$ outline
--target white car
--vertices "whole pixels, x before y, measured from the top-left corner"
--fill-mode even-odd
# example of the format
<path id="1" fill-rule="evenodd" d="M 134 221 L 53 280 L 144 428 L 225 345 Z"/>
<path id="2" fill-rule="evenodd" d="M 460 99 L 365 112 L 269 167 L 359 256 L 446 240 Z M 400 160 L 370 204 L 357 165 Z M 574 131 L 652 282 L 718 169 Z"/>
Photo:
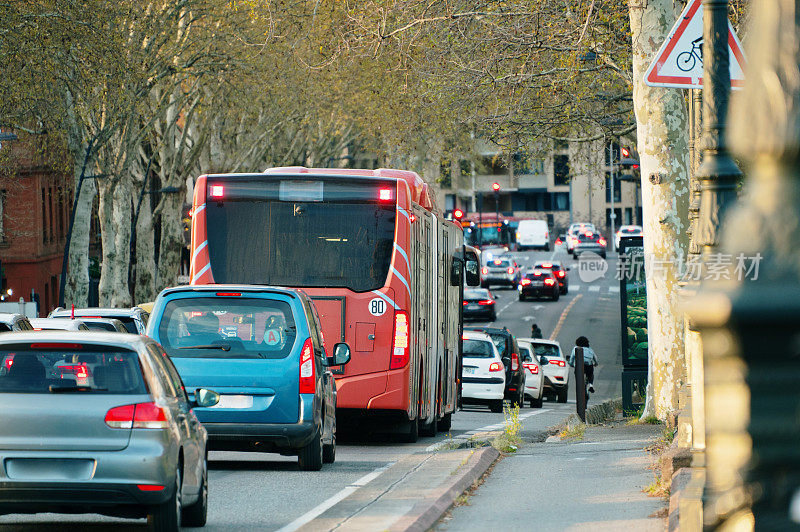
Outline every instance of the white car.
<path id="1" fill-rule="evenodd" d="M 550 250 L 549 229 L 546 220 L 520 220 L 516 234 L 517 246 L 517 251 L 523 251 L 528 248 Z"/>
<path id="2" fill-rule="evenodd" d="M 583 223 L 574 223 L 570 225 L 567 234 L 567 249 L 568 253 L 572 253 L 575 245 L 577 244 L 578 238 L 577 239 L 579 233 L 586 231 L 596 232 L 596 226 L 592 223 Z"/>
<path id="3" fill-rule="evenodd" d="M 497 348 L 489 335 L 483 332 L 465 331 L 462 340 L 462 404 L 483 404 L 488 405 L 492 412 L 499 413 L 503 412 L 503 403 L 505 387 L 505 368 Z"/>
<path id="4" fill-rule="evenodd" d="M 533 346 L 535 353 L 539 358 L 541 367 L 543 371 L 544 382 L 543 385 L 545 395 L 554 395 L 559 403 L 566 403 L 568 395 L 569 367 L 561 349 L 559 342 L 552 340 L 525 338 L 518 338 L 518 342 L 523 341 L 530 343 Z"/>
<path id="5" fill-rule="evenodd" d="M 634 225 L 623 225 L 618 230 L 615 235 L 615 249 L 619 250 L 620 242 L 622 237 L 636 237 L 643 236 L 643 230 L 642 226 Z"/>
<path id="6" fill-rule="evenodd" d="M 530 342 L 524 340 L 518 339 L 518 344 L 522 360 L 522 364 L 526 372 L 525 391 L 525 395 L 530 401 L 531 407 L 540 408 L 542 407 L 544 395 L 544 374 L 539 361 L 539 357 L 535 354 L 535 350 L 533 346 Z"/>

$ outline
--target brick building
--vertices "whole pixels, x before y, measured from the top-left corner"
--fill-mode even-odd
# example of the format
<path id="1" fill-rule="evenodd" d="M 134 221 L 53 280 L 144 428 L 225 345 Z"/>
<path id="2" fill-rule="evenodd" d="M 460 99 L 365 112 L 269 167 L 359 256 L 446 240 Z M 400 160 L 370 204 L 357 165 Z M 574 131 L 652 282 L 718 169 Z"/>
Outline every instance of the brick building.
<path id="1" fill-rule="evenodd" d="M 13 290 L 12 300 L 17 301 L 21 296 L 28 302 L 34 294 L 39 299 L 39 315 L 44 316 L 58 304 L 61 265 L 71 206 L 72 184 L 70 176 L 57 172 L 38 155 L 21 141 L 4 142 L 0 150 L 0 265 L 2 277 L 2 293 Z"/>

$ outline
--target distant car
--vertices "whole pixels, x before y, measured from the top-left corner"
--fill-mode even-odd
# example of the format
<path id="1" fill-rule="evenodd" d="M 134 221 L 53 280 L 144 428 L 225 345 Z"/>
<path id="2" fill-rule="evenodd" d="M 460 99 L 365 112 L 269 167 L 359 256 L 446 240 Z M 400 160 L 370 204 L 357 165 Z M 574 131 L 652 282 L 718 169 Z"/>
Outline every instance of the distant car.
<path id="1" fill-rule="evenodd" d="M 503 412 L 503 403 L 505 392 L 505 368 L 500 355 L 491 337 L 485 333 L 465 330 L 462 341 L 462 404 L 487 404 L 492 412 L 499 413 Z"/>
<path id="2" fill-rule="evenodd" d="M 488 289 L 474 288 L 464 289 L 463 304 L 463 319 L 480 319 L 486 321 L 495 321 L 497 317 L 496 310 L 495 298 Z"/>
<path id="3" fill-rule="evenodd" d="M 569 281 L 567 272 L 569 268 L 565 266 L 559 261 L 539 261 L 534 264 L 534 268 L 540 268 L 552 270 L 558 282 L 561 294 L 567 294 Z"/>
<path id="4" fill-rule="evenodd" d="M 27 332 L 0 335 L 0 358 L 14 357 L 10 370 L 0 375 L 0 427 L 0 464 L 0 513 L 97 513 L 120 517 L 147 517 L 152 531 L 178 531 L 179 525 L 201 527 L 206 523 L 208 493 L 207 434 L 191 409 L 196 406 L 214 406 L 219 396 L 211 390 L 199 389 L 191 399 L 186 395 L 179 375 L 159 345 L 147 338 L 113 333 Z M 69 359 L 94 368 L 94 382 L 79 382 L 74 374 L 61 372 L 58 365 Z"/>
<path id="5" fill-rule="evenodd" d="M 0 313 L 0 333 L 4 332 L 21 331 L 28 331 L 33 329 L 27 317 L 21 314 L 9 313 Z"/>
<path id="6" fill-rule="evenodd" d="M 101 318 L 114 318 L 120 320 L 129 332 L 133 334 L 144 334 L 147 326 L 149 315 L 145 310 L 139 307 L 126 308 L 128 309 L 104 308 L 88 308 L 74 309 L 74 317 L 78 318 L 82 317 Z M 49 318 L 69 318 L 73 316 L 73 311 L 69 309 L 58 308 L 50 313 Z"/>
<path id="7" fill-rule="evenodd" d="M 588 223 L 583 222 L 579 223 L 574 223 L 570 225 L 567 234 L 567 253 L 573 253 L 574 248 L 578 241 L 578 235 L 585 231 L 595 232 L 596 228 L 593 223 Z"/>
<path id="8" fill-rule="evenodd" d="M 598 233 L 587 231 L 578 235 L 577 243 L 575 245 L 573 249 L 573 256 L 577 259 L 582 253 L 591 252 L 598 254 L 603 258 L 606 258 L 606 246 L 607 244 L 604 238 Z"/>
<path id="9" fill-rule="evenodd" d="M 643 236 L 643 230 L 642 226 L 636 225 L 623 225 L 618 230 L 615 235 L 615 249 L 619 250 L 621 238 L 628 237 L 632 237 Z"/>
<path id="10" fill-rule="evenodd" d="M 566 245 L 567 241 L 567 237 L 568 238 L 566 233 L 563 233 L 558 235 L 556 239 L 554 244 L 556 247 L 559 246 Z"/>
<path id="11" fill-rule="evenodd" d="M 209 432 L 209 448 L 216 450 L 275 452 L 297 455 L 300 469 L 319 471 L 325 463 L 334 463 L 336 448 L 336 386 L 330 367 L 346 364 L 350 358 L 349 346 L 343 342 L 328 346 L 331 356 L 327 356 L 318 315 L 309 297 L 302 291 L 261 286 L 233 285 L 203 285 L 167 288 L 157 296 L 147 334 L 163 345 L 185 382 L 189 392 L 198 387 L 212 387 L 222 394 L 219 404 L 213 408 L 197 408 L 197 416 Z"/>
<path id="12" fill-rule="evenodd" d="M 535 298 L 540 299 L 546 297 L 555 301 L 559 300 L 560 294 L 560 290 L 558 281 L 552 270 L 547 268 L 535 268 L 526 273 L 520 282 L 518 289 L 519 295 L 518 294 L 519 301 L 524 301 L 530 298 Z"/>
<path id="13" fill-rule="evenodd" d="M 550 250 L 549 228 L 546 220 L 520 220 L 516 233 L 517 251 L 523 251 L 527 249 L 542 249 L 546 251 Z"/>
<path id="14" fill-rule="evenodd" d="M 493 259 L 498 258 L 504 255 L 508 252 L 508 246 L 487 245 L 481 249 L 481 260 L 485 265 L 485 262 Z"/>
<path id="15" fill-rule="evenodd" d="M 481 286 L 488 289 L 492 285 L 500 285 L 516 287 L 519 281 L 520 275 L 520 269 L 518 264 L 510 257 L 501 257 L 487 261 L 482 270 Z"/>
<path id="16" fill-rule="evenodd" d="M 72 320 L 45 318 L 31 318 L 29 321 L 35 331 L 51 330 L 74 331 L 88 331 L 90 330 L 85 323 L 78 319 Z"/>
<path id="17" fill-rule="evenodd" d="M 526 371 L 525 396 L 529 399 L 531 407 L 540 408 L 543 406 L 544 391 L 544 372 L 540 366 L 539 359 L 531 343 L 518 338 L 518 343 L 522 360 L 522 364 Z"/>
<path id="18" fill-rule="evenodd" d="M 568 396 L 568 377 L 569 368 L 562 352 L 559 342 L 552 340 L 525 338 L 521 338 L 522 341 L 526 341 L 533 346 L 535 353 L 539 358 L 540 362 L 540 366 L 543 370 L 544 381 L 543 383 L 545 396 L 554 396 L 559 403 L 566 403 Z"/>
<path id="19" fill-rule="evenodd" d="M 519 347 L 514 336 L 507 328 L 485 327 L 475 328 L 469 330 L 485 333 L 489 335 L 497 348 L 505 368 L 505 388 L 504 397 L 510 400 L 513 406 L 523 407 L 524 398 L 525 376 L 524 369 L 521 364 Z"/>
<path id="20" fill-rule="evenodd" d="M 90 318 L 84 317 L 79 320 L 84 323 L 90 330 L 95 331 L 117 332 L 124 333 L 130 333 L 120 320 L 111 318 Z"/>

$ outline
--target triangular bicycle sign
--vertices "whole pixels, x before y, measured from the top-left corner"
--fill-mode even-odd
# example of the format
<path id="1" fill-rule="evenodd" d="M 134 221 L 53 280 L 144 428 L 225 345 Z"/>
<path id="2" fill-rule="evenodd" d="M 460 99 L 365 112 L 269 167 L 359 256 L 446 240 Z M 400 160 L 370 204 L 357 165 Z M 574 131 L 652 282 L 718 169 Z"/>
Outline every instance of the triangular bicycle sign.
<path id="1" fill-rule="evenodd" d="M 703 78 L 703 57 L 702 53 L 703 37 L 703 13 L 702 0 L 690 0 L 647 70 L 645 76 L 645 83 L 650 86 L 686 88 L 702 88 Z M 728 46 L 729 50 L 731 85 L 733 89 L 743 88 L 744 78 L 743 70 L 746 62 L 742 46 L 729 21 Z"/>

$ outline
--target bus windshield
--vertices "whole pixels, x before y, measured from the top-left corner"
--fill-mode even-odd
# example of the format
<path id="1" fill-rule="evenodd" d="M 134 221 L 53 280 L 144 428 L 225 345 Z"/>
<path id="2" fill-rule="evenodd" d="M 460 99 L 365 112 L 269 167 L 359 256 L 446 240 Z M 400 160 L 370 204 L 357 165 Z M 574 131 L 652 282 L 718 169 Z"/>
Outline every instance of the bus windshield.
<path id="1" fill-rule="evenodd" d="M 215 283 L 236 283 L 301 287 L 340 287 L 362 292 L 378 289 L 385 285 L 393 250 L 396 210 L 394 198 L 396 181 L 357 178 L 339 179 L 307 177 L 258 176 L 232 180 L 228 178 L 219 184 L 210 176 L 207 186 L 222 196 L 209 194 L 207 209 L 208 248 Z M 392 201 L 380 201 L 388 188 Z"/>

